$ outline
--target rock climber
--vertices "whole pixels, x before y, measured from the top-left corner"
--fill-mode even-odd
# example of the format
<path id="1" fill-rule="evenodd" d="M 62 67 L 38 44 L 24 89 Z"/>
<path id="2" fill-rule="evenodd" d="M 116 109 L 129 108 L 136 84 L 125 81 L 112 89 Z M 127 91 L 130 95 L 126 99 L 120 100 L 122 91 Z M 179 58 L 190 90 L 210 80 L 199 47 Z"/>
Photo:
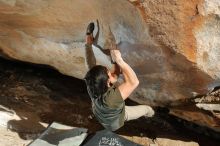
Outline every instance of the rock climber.
<path id="1" fill-rule="evenodd" d="M 135 73 L 131 67 L 124 61 L 118 48 L 110 50 L 112 59 L 120 69 L 124 80 L 122 83 L 117 82 L 119 74 L 116 66 L 113 70 L 101 65 L 96 65 L 93 51 L 92 50 L 92 46 L 94 39 L 93 35 L 93 31 L 95 26 L 93 22 L 88 25 L 86 32 L 86 42 L 85 46 L 86 52 L 86 59 L 88 66 L 90 70 L 89 70 L 84 78 L 87 86 L 87 90 L 91 99 L 92 103 L 92 110 L 94 115 L 97 119 L 105 128 L 109 130 L 114 131 L 118 129 L 123 126 L 125 121 L 133 120 L 143 116 L 147 117 L 151 117 L 154 115 L 154 111 L 151 107 L 146 105 L 128 106 L 125 105 L 125 101 L 133 91 L 138 87 L 139 81 Z"/>

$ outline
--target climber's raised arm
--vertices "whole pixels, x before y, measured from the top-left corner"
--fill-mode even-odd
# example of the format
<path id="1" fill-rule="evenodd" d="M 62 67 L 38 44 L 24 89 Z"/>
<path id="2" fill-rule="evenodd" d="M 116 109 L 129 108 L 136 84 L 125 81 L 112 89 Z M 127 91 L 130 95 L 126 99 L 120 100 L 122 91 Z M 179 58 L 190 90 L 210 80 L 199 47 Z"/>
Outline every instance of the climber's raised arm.
<path id="1" fill-rule="evenodd" d="M 94 39 L 93 35 L 94 27 L 94 23 L 92 22 L 87 26 L 86 33 L 86 38 L 85 42 L 86 40 L 85 49 L 85 58 L 86 64 L 88 68 L 89 69 L 90 69 L 96 65 L 96 61 L 95 56 L 93 51 L 92 46 Z"/>
<path id="2" fill-rule="evenodd" d="M 122 73 L 124 77 L 124 82 L 118 87 L 123 99 L 125 100 L 134 90 L 138 85 L 139 83 L 139 81 L 135 73 L 131 67 L 122 59 L 121 54 L 119 50 L 111 50 L 111 53 L 112 57 L 117 64 L 118 64 L 121 69 Z"/>

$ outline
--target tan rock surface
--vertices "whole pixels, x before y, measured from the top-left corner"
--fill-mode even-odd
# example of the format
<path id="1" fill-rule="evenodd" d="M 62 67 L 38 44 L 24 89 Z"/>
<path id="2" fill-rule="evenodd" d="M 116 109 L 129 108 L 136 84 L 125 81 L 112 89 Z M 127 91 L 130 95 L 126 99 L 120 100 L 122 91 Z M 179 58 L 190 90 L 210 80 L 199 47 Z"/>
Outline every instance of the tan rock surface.
<path id="1" fill-rule="evenodd" d="M 195 142 L 191 141 L 187 142 L 189 141 L 174 140 L 165 138 L 157 138 L 156 141 L 157 145 L 160 146 L 199 146 L 199 144 Z"/>
<path id="2" fill-rule="evenodd" d="M 2 146 L 25 146 L 31 142 L 31 140 L 25 140 L 21 139 L 18 135 L 18 133 L 14 132 L 11 131 L 6 129 L 6 128 L 0 126 L 0 135 L 1 137 L 0 142 Z"/>
<path id="3" fill-rule="evenodd" d="M 157 40 L 160 43 L 174 50 L 178 53 L 180 53 L 186 57 L 189 61 L 195 62 L 196 56 L 196 41 L 192 30 L 200 26 L 202 22 L 202 18 L 199 14 L 197 6 L 203 1 L 199 0 L 186 1 L 182 0 L 166 0 L 168 1 L 160 0 L 156 1 L 152 0 L 147 0 L 143 2 L 143 8 L 146 14 L 146 18 L 147 24 L 149 24 L 151 36 Z"/>
<path id="4" fill-rule="evenodd" d="M 91 2 L 77 0 L 71 1 L 70 0 L 61 2 L 59 1 L 39 1 L 37 2 L 33 0 L 24 2 L 17 0 L 13 4 L 5 1 L 0 1 L 1 25 L 0 31 L 1 37 L 0 46 L 3 53 L 12 58 L 24 61 L 41 64 L 46 64 L 56 68 L 61 72 L 68 75 L 83 78 L 87 69 L 85 68 L 84 61 L 84 44 L 85 30 L 89 22 L 98 19 L 100 22 L 100 34 L 99 45 L 103 46 L 104 43 L 105 29 L 109 26 L 114 29 L 114 32 L 118 40 L 132 42 L 143 41 L 147 37 L 142 31 L 144 28 L 143 23 L 135 9 L 131 4 L 124 1 L 108 3 L 113 7 L 117 8 L 116 10 L 110 8 L 105 5 L 106 1 L 89 1 Z M 127 13 L 121 13 L 121 10 L 125 11 Z M 127 31 L 127 27 L 129 27 L 131 31 Z M 128 24 L 127 26 L 123 26 L 123 24 Z M 139 36 L 142 33 L 144 37 Z"/>

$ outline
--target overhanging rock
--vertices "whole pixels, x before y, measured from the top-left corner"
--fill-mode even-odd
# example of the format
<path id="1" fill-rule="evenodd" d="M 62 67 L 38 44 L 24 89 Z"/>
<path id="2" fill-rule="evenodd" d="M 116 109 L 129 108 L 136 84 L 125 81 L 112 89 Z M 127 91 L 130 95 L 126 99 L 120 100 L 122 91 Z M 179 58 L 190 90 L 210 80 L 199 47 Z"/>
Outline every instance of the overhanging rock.
<path id="1" fill-rule="evenodd" d="M 220 77 L 218 64 L 219 44 L 216 40 L 219 34 L 215 33 L 219 26 L 219 20 L 217 16 L 212 18 L 209 25 L 208 15 L 219 11 L 210 11 L 213 9 L 201 9 L 212 6 L 209 1 L 202 3 L 198 0 L 194 1 L 180 1 L 176 0 L 172 1 L 153 1 L 155 0 L 136 2 L 131 2 L 123 0 L 116 1 L 100 0 L 83 1 L 79 0 L 71 0 L 61 1 L 57 0 L 51 1 L 47 0 L 43 1 L 25 1 L 14 0 L 10 1 L 0 0 L 0 48 L 2 56 L 18 60 L 39 64 L 45 64 L 55 68 L 64 74 L 79 78 L 83 78 L 88 69 L 85 64 L 85 55 L 84 44 L 85 30 L 89 22 L 99 20 L 99 32 L 95 31 L 98 35 L 98 40 L 97 44 L 102 48 L 105 44 L 109 25 L 121 50 L 123 58 L 133 67 L 140 80 L 140 85 L 131 98 L 139 103 L 157 105 L 177 104 L 181 101 L 192 96 L 194 92 L 200 94 L 206 92 L 207 85 Z M 206 37 L 209 37 L 208 41 L 211 46 L 211 50 L 208 50 L 209 46 L 203 41 Z M 209 34 L 209 30 L 215 34 L 214 39 L 204 34 Z M 216 26 L 211 29 L 207 26 Z"/>

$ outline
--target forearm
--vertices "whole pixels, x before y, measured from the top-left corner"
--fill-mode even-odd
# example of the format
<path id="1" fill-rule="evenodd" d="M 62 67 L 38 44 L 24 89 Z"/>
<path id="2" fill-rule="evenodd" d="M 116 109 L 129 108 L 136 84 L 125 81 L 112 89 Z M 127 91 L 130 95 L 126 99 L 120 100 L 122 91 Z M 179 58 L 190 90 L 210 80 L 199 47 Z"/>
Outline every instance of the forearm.
<path id="1" fill-rule="evenodd" d="M 88 69 L 90 69 L 94 66 L 96 65 L 96 61 L 94 53 L 92 49 L 92 45 L 88 44 L 85 44 L 85 57 L 86 63 L 88 67 Z"/>
<path id="2" fill-rule="evenodd" d="M 121 58 L 119 59 L 117 59 L 116 62 L 119 66 L 121 69 L 122 73 L 124 76 L 124 77 L 125 82 L 129 82 L 127 83 L 134 85 L 136 87 L 139 83 L 139 81 L 136 75 L 136 74 L 130 66 Z"/>

